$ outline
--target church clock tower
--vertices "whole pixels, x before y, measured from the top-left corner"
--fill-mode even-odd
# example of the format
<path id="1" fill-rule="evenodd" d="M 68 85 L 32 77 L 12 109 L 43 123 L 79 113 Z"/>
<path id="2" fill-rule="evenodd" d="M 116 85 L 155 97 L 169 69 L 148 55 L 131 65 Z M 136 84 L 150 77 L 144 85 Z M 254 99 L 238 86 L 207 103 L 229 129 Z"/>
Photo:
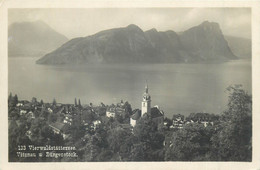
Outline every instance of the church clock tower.
<path id="1" fill-rule="evenodd" d="M 142 117 L 145 113 L 150 114 L 151 110 L 151 98 L 149 94 L 148 93 L 148 86 L 146 83 L 145 92 L 143 95 L 142 106 Z"/>

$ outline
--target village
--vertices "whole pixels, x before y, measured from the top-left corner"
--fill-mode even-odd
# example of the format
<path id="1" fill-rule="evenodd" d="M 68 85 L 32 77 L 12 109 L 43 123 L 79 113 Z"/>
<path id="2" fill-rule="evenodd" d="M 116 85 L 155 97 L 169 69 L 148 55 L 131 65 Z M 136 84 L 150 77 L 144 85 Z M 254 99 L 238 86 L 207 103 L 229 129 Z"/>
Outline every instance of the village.
<path id="1" fill-rule="evenodd" d="M 168 118 L 164 116 L 164 112 L 156 105 L 151 108 L 151 102 L 147 87 L 142 104 L 142 110 L 138 109 L 132 110 L 131 106 L 129 103 L 122 100 L 116 104 L 106 105 L 102 103 L 95 105 L 91 103 L 86 105 L 81 105 L 80 99 L 78 100 L 75 98 L 74 104 L 67 104 L 57 103 L 55 98 L 52 103 L 45 103 L 41 100 L 39 103 L 34 96 L 31 101 L 14 99 L 18 97 L 16 96 L 9 95 L 9 119 L 15 116 L 24 117 L 27 119 L 32 120 L 38 117 L 49 123 L 47 124 L 55 134 L 60 134 L 66 140 L 69 136 L 69 128 L 76 122 L 82 124 L 86 131 L 94 131 L 99 128 L 103 124 L 105 124 L 109 121 L 115 121 L 119 127 L 132 129 L 143 115 L 147 113 L 151 116 L 152 120 L 158 125 L 158 129 L 162 129 L 168 131 L 174 131 L 183 128 L 184 125 L 192 123 L 201 124 L 205 127 L 214 125 L 214 121 L 218 121 L 218 116 L 213 114 L 203 113 L 192 113 L 186 118 L 180 114 L 173 114 L 173 118 Z M 26 134 L 30 139 L 33 129 L 27 129 Z M 80 117 L 80 122 L 74 120 Z M 19 118 L 16 121 L 19 126 Z"/>
<path id="2" fill-rule="evenodd" d="M 221 115 L 208 113 L 191 113 L 187 116 L 180 114 L 172 114 L 171 118 L 166 117 L 165 114 L 158 105 L 152 106 L 152 99 L 148 91 L 148 86 L 147 84 L 140 103 L 141 109 L 132 109 L 131 104 L 122 100 L 115 104 L 107 105 L 103 103 L 96 105 L 92 103 L 86 104 L 82 104 L 80 100 L 75 98 L 74 104 L 65 104 L 59 103 L 54 99 L 52 103 L 40 101 L 40 103 L 34 96 L 31 101 L 23 100 L 18 100 L 18 96 L 10 94 L 8 98 L 8 106 L 9 140 L 10 144 L 9 151 L 9 157 L 11 161 L 39 161 L 43 162 L 54 161 L 146 161 L 207 160 L 210 156 L 210 160 L 217 160 L 226 159 L 214 154 L 224 146 L 218 146 L 219 138 L 225 130 L 231 126 L 237 127 L 236 116 L 231 117 L 229 114 L 232 110 Z M 76 148 L 75 153 L 77 156 L 69 158 L 58 157 L 54 159 L 50 157 L 46 157 L 46 153 L 41 151 L 36 151 L 36 155 L 45 155 L 45 157 L 17 157 L 17 153 L 30 145 L 40 147 L 48 146 L 55 147 L 72 147 Z M 250 126 L 249 122 L 251 117 L 247 115 L 242 115 L 238 119 L 245 121 L 244 126 Z M 51 154 L 65 155 L 64 153 L 51 151 Z M 229 103 L 232 109 L 237 108 Z M 248 109 L 250 111 L 250 106 L 248 103 Z M 74 154 L 70 152 L 65 154 Z M 234 89 L 236 92 L 236 88 L 230 87 Z M 32 153 L 29 150 L 28 154 Z"/>

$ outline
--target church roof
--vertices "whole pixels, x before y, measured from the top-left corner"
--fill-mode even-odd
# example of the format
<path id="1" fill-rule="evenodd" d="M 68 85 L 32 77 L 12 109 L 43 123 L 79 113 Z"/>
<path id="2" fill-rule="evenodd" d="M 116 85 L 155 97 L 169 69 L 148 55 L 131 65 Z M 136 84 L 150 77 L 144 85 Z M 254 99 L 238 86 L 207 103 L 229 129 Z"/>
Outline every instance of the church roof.
<path id="1" fill-rule="evenodd" d="M 137 109 L 136 109 L 131 117 L 133 120 L 138 120 L 141 116 L 141 110 Z"/>
<path id="2" fill-rule="evenodd" d="M 164 115 L 163 112 L 158 109 L 158 107 L 154 107 L 152 108 L 151 109 L 151 117 L 154 118 L 160 117 Z"/>
<path id="3" fill-rule="evenodd" d="M 64 130 L 63 129 L 65 125 L 64 123 L 54 122 L 56 123 L 51 123 L 49 126 L 54 129 L 60 130 Z"/>

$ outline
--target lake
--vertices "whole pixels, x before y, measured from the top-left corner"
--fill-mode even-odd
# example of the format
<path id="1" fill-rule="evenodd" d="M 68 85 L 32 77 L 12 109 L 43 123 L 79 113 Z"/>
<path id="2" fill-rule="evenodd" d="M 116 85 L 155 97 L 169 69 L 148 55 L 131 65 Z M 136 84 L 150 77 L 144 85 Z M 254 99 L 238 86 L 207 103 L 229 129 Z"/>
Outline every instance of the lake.
<path id="1" fill-rule="evenodd" d="M 236 84 L 242 84 L 245 90 L 252 94 L 251 60 L 240 60 L 214 64 L 147 64 L 143 65 L 139 64 L 117 64 L 113 65 L 95 64 L 97 65 L 89 64 L 82 66 L 56 66 L 38 65 L 34 62 L 39 58 L 8 58 L 9 71 L 8 80 L 8 91 L 18 95 L 19 99 L 31 100 L 35 96 L 39 102 L 42 98 L 44 102 L 52 102 L 54 98 L 60 103 L 74 103 L 75 98 L 80 98 L 82 105 L 92 103 L 97 106 L 101 102 L 108 105 L 122 101 L 129 101 L 133 108 L 141 108 L 142 93 L 144 93 L 146 81 L 147 80 L 152 101 L 152 105 L 158 105 L 165 113 L 167 117 L 172 117 L 172 114 L 180 113 L 186 115 L 192 112 L 197 112 L 220 113 L 226 108 L 227 100 L 227 93 L 225 90 L 229 85 Z"/>

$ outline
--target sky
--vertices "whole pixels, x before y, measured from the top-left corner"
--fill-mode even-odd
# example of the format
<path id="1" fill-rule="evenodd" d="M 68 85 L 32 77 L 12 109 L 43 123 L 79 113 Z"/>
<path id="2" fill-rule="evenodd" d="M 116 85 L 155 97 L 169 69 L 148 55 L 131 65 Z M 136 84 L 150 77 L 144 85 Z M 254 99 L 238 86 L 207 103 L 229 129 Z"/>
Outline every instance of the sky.
<path id="1" fill-rule="evenodd" d="M 222 31 L 225 35 L 229 35 L 247 38 L 251 38 L 251 8 L 86 8 L 82 9 L 54 8 L 36 8 L 14 9 L 8 9 L 8 25 L 9 25 L 15 22 L 33 21 L 42 20 L 55 30 L 68 38 L 83 37 L 94 34 L 102 30 L 120 27 L 124 27 L 130 24 L 135 24 L 145 31 L 154 28 L 160 31 L 172 30 L 177 32 L 181 32 L 200 24 L 204 21 L 217 22 L 220 26 Z"/>

